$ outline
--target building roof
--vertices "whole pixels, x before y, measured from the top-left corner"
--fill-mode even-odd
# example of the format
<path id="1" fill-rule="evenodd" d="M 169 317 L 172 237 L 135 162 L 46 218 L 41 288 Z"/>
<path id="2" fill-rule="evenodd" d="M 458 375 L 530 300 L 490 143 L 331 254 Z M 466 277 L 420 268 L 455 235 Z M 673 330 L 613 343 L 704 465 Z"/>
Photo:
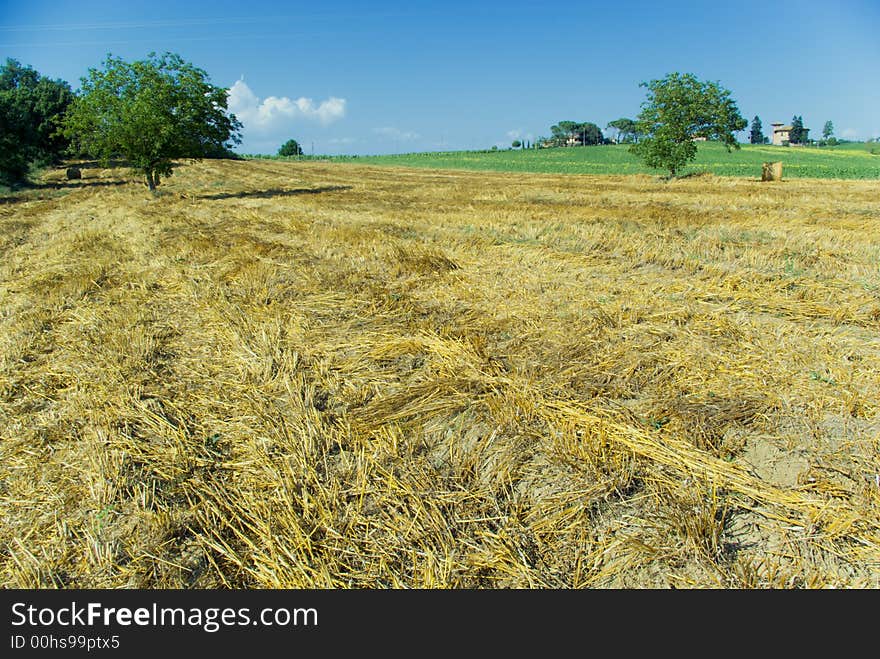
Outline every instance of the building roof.
<path id="1" fill-rule="evenodd" d="M 794 127 L 791 125 L 784 125 L 780 123 L 773 123 L 772 126 L 774 126 L 774 132 L 781 131 L 791 131 Z M 808 131 L 811 129 L 802 126 L 802 130 Z"/>

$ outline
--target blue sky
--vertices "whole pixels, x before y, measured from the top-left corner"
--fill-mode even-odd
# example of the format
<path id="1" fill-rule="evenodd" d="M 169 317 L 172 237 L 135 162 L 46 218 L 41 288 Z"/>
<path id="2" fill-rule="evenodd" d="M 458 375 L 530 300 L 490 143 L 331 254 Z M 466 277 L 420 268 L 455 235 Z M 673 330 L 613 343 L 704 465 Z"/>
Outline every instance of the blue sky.
<path id="1" fill-rule="evenodd" d="M 230 104 L 244 124 L 242 153 L 274 153 L 289 137 L 299 140 L 306 152 L 366 154 L 508 146 L 512 140 L 549 135 L 549 126 L 561 120 L 591 121 L 602 127 L 618 117 L 634 117 L 646 95 L 638 83 L 675 71 L 688 72 L 730 88 L 744 117 L 761 116 L 766 133 L 772 120 L 789 122 L 796 113 L 817 138 L 826 120 L 832 120 L 838 137 L 858 139 L 880 136 L 880 0 L 773 2 L 653 2 L 641 1 L 549 3 L 523 0 L 419 2 L 287 2 L 253 1 L 165 2 L 0 0 L 0 58 L 12 57 L 50 77 L 66 79 L 75 89 L 90 67 L 99 67 L 109 52 L 131 61 L 155 52 L 173 51 L 207 71 L 213 83 L 230 89 Z"/>

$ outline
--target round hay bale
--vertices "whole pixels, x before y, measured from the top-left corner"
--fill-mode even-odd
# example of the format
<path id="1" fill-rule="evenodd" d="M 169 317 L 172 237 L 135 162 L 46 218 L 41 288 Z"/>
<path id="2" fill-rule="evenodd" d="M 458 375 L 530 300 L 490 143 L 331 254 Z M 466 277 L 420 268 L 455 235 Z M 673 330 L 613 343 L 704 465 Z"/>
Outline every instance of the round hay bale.
<path id="1" fill-rule="evenodd" d="M 81 170 L 77 167 L 69 167 L 66 171 L 66 176 L 67 180 L 82 179 L 82 174 Z"/>
<path id="2" fill-rule="evenodd" d="M 782 166 L 784 164 L 780 161 L 775 162 L 764 162 L 762 170 L 762 181 L 782 181 Z"/>

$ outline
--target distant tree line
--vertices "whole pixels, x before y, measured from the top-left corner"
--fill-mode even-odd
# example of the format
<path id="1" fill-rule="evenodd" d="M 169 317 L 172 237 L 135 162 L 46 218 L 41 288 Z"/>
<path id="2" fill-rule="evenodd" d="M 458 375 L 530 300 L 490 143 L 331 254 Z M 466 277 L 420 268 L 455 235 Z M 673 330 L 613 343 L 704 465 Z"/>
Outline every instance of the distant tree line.
<path id="1" fill-rule="evenodd" d="M 809 138 L 809 130 L 804 127 L 802 115 L 793 115 L 791 123 L 791 129 L 788 135 L 788 140 L 782 144 L 804 145 L 834 146 L 845 142 L 835 137 L 833 123 L 830 119 L 824 123 L 822 134 L 822 139 L 817 141 Z M 756 115 L 751 124 L 749 138 L 750 144 L 768 144 L 771 140 L 764 135 L 761 119 Z"/>
<path id="2" fill-rule="evenodd" d="M 549 140 L 549 146 L 582 146 L 604 144 L 604 137 L 601 130 L 595 123 L 589 122 L 561 121 L 558 124 L 551 126 L 551 136 Z"/>
<path id="3" fill-rule="evenodd" d="M 523 143 L 518 140 L 513 143 L 513 148 L 540 148 L 586 146 L 616 144 L 632 144 L 637 143 L 642 135 L 635 120 L 628 118 L 622 118 L 609 122 L 606 126 L 607 135 L 597 124 L 591 122 L 561 121 L 550 127 L 551 137 L 540 137 L 531 144 Z"/>
<path id="4" fill-rule="evenodd" d="M 212 85 L 206 73 L 174 53 L 150 54 L 144 60 L 130 62 L 108 55 L 101 69 L 90 69 L 77 93 L 65 82 L 48 78 L 10 58 L 0 69 L 0 184 L 23 183 L 33 167 L 60 161 L 64 157 L 96 158 L 104 162 L 118 158 L 124 159 L 153 191 L 172 172 L 177 160 L 236 156 L 230 149 L 241 142 L 241 124 L 227 108 L 228 90 Z M 722 142 L 730 149 L 739 147 L 734 134 L 747 126 L 729 92 L 717 83 L 701 81 L 691 74 L 672 73 L 659 80 L 641 83 L 649 92 L 637 119 L 619 118 L 607 124 L 608 137 L 595 122 L 561 121 L 550 127 L 551 136 L 531 141 L 513 140 L 511 148 L 564 147 L 624 143 L 649 166 L 667 170 L 672 178 L 697 155 L 696 141 L 712 139 Z M 793 144 L 813 143 L 800 115 L 794 115 L 788 140 Z M 753 118 L 749 139 L 752 144 L 767 143 L 759 116 Z M 825 122 L 819 146 L 838 144 L 832 121 Z M 280 147 L 279 156 L 301 156 L 304 150 L 293 138 Z"/>
<path id="5" fill-rule="evenodd" d="M 594 122 L 579 122 L 567 120 L 551 126 L 551 137 L 540 137 L 535 144 L 537 148 L 583 146 L 605 144 L 606 140 L 601 130 Z"/>

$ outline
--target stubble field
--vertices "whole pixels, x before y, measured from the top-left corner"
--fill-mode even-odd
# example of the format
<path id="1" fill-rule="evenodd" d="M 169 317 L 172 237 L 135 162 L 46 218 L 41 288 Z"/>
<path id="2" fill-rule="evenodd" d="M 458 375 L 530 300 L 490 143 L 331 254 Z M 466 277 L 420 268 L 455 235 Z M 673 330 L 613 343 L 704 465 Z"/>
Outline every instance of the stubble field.
<path id="1" fill-rule="evenodd" d="M 792 180 L 776 183 L 701 175 L 668 183 L 651 176 L 573 176 L 394 169 L 340 163 L 207 161 L 181 167 L 153 198 L 122 169 L 85 168 L 83 181 L 63 182 L 63 169 L 46 173 L 44 189 L 0 199 L 0 585 L 7 587 L 456 588 L 879 587 L 880 573 L 880 202 L 876 181 Z"/>

